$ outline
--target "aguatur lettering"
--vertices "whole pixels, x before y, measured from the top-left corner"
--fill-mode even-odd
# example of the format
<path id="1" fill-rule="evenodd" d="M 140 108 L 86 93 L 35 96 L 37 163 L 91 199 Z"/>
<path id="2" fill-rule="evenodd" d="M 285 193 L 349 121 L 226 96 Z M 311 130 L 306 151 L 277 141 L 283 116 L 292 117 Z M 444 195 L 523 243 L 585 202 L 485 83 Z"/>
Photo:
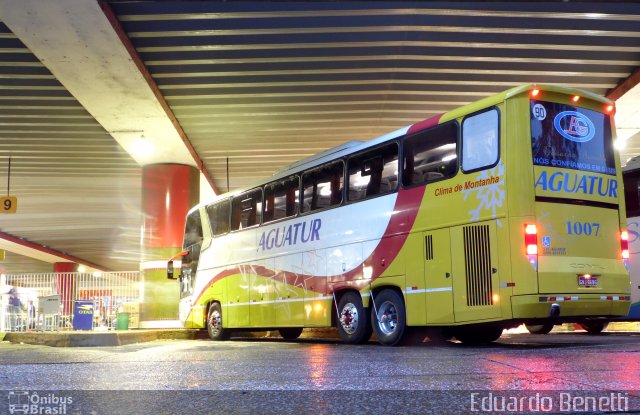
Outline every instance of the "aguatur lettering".
<path id="1" fill-rule="evenodd" d="M 285 225 L 262 232 L 258 246 L 258 250 L 267 251 L 276 248 L 281 248 L 285 246 L 291 246 L 300 243 L 305 243 L 320 240 L 320 230 L 323 222 L 319 218 L 306 221 Z"/>
<path id="2" fill-rule="evenodd" d="M 617 199 L 618 184 L 616 178 L 605 178 L 592 175 L 585 175 L 568 172 L 555 172 L 549 175 L 547 171 L 542 171 L 538 177 L 535 184 L 535 188 L 545 191 L 575 193 L 590 195 L 596 195 Z"/>

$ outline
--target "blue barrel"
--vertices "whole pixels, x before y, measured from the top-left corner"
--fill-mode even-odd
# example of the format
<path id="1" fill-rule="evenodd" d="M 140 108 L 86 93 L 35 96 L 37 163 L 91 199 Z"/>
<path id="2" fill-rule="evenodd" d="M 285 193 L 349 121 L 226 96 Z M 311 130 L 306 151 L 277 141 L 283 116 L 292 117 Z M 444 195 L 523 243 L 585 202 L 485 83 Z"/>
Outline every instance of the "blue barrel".
<path id="1" fill-rule="evenodd" d="M 93 301 L 76 300 L 74 303 L 74 307 L 73 330 L 92 330 L 93 317 L 94 313 L 94 305 Z"/>

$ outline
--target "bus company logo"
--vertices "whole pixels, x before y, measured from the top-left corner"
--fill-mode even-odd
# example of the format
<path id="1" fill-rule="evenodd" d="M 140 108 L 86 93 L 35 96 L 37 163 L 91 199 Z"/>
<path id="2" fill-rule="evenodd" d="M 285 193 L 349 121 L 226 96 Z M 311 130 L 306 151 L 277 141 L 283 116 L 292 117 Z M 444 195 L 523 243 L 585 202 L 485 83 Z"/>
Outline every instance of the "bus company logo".
<path id="1" fill-rule="evenodd" d="M 558 113 L 554 119 L 554 126 L 557 132 L 566 139 L 576 142 L 581 143 L 590 141 L 595 136 L 595 127 L 592 121 L 587 116 L 575 111 L 565 111 Z"/>
<path id="2" fill-rule="evenodd" d="M 93 305 L 89 304 L 85 304 L 87 305 L 79 305 L 78 308 L 78 314 L 93 314 Z"/>
<path id="3" fill-rule="evenodd" d="M 68 413 L 69 407 L 73 402 L 72 396 L 61 396 L 51 392 L 43 394 L 37 392 L 21 391 L 12 391 L 8 393 L 9 414 L 35 414 L 42 415 L 46 414 L 53 415 L 64 415 Z"/>

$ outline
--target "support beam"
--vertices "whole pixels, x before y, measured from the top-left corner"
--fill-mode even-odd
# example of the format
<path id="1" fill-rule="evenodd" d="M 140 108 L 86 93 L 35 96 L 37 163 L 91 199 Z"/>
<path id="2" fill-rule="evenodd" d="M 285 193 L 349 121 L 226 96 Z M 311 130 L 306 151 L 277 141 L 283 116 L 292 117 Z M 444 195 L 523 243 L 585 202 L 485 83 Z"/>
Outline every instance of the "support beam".
<path id="1" fill-rule="evenodd" d="M 614 88 L 609 91 L 606 96 L 609 100 L 616 101 L 621 97 L 630 91 L 640 83 L 640 68 L 637 68 L 631 75 L 621 82 Z"/>
<path id="2" fill-rule="evenodd" d="M 123 43 L 129 39 L 122 32 L 117 34 L 112 23 L 95 0 L 22 0 L 18 2 L 0 2 L 0 18 L 9 28 L 98 122 L 140 165 L 162 163 L 175 163 L 196 166 L 213 187 L 213 180 L 159 92 L 150 86 L 155 84 L 139 58 L 135 61 L 132 54 L 135 50 L 128 50 Z M 154 144 L 150 152 L 138 152 L 142 140 Z"/>
<path id="3" fill-rule="evenodd" d="M 99 271 L 106 272 L 110 270 L 102 266 L 53 249 L 15 236 L 4 232 L 0 232 L 0 248 L 16 254 L 51 263 L 64 262 L 75 263 L 83 265 L 88 268 L 88 272 Z"/>

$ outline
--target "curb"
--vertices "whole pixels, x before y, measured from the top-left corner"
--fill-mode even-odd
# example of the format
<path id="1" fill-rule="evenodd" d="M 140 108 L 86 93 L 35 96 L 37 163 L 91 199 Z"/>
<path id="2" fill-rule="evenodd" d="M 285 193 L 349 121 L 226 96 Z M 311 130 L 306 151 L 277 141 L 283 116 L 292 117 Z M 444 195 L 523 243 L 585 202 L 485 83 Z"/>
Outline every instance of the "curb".
<path id="1" fill-rule="evenodd" d="M 198 330 L 180 329 L 173 329 L 171 330 L 142 330 L 115 332 L 80 332 L 76 331 L 68 332 L 51 333 L 41 332 L 15 332 L 5 333 L 3 340 L 13 343 L 39 345 L 44 345 L 54 347 L 86 347 L 119 346 L 136 343 L 148 342 L 158 340 L 183 340 L 196 339 L 198 336 Z"/>
<path id="2" fill-rule="evenodd" d="M 0 333 L 0 341 L 8 341 L 15 344 L 21 344 L 42 345 L 54 347 L 109 347 L 148 342 L 159 340 L 185 340 L 208 339 L 206 331 L 194 329 L 159 329 L 155 330 L 138 330 L 103 332 L 70 331 L 66 332 L 16 332 Z M 306 328 L 299 338 L 306 339 L 330 339 L 339 340 L 337 329 L 333 328 Z M 275 331 L 249 332 L 236 333 L 233 337 L 280 338 L 279 333 Z"/>

